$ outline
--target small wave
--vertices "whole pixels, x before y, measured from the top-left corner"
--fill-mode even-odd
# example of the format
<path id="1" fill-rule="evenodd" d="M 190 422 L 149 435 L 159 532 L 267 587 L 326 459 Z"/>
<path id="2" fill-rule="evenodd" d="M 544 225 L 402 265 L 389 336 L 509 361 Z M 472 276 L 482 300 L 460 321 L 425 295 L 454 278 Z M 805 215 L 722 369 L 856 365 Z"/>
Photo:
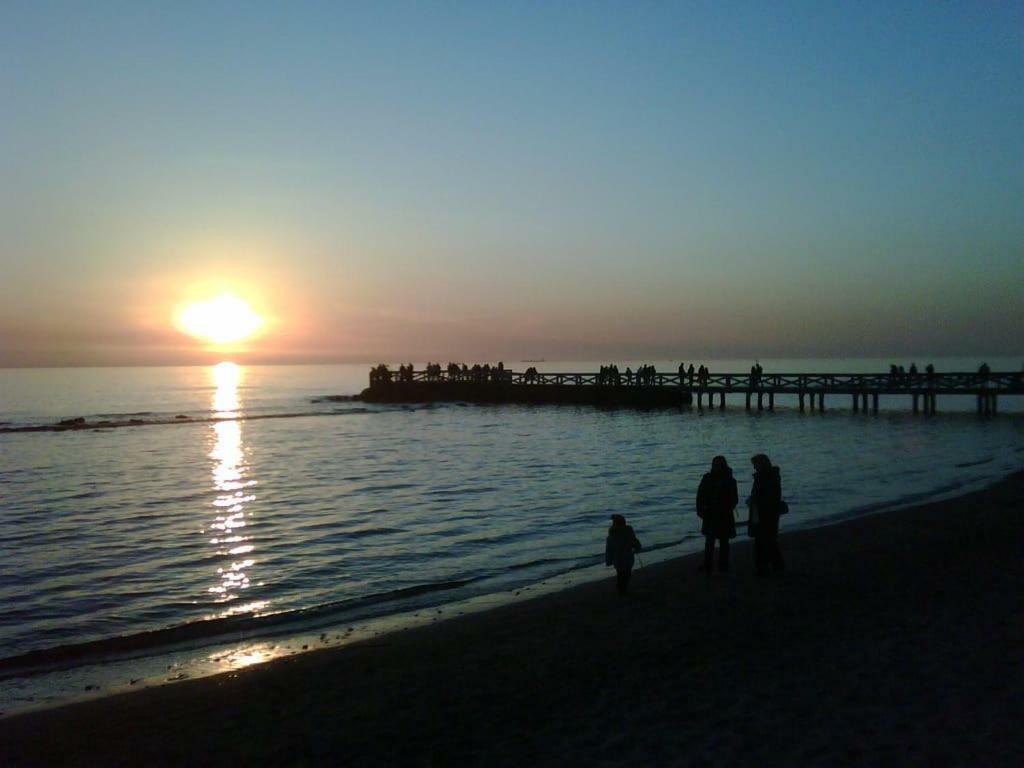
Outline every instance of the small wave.
<path id="1" fill-rule="evenodd" d="M 249 614 L 196 621 L 165 628 L 87 642 L 62 645 L 33 651 L 0 659 L 0 680 L 57 666 L 65 668 L 77 666 L 101 656 L 140 653 L 173 645 L 211 640 L 226 634 L 265 634 L 273 630 L 294 629 L 296 625 L 324 622 L 355 610 L 384 603 L 403 600 L 432 593 L 458 589 L 471 583 L 475 579 L 466 579 L 425 583 L 351 599 L 331 602 L 307 608 L 256 616 Z"/>
<path id="2" fill-rule="evenodd" d="M 152 411 L 138 411 L 136 412 L 126 412 L 104 413 L 96 414 L 102 418 L 123 418 L 128 417 L 149 416 L 156 415 L 156 413 Z"/>
<path id="3" fill-rule="evenodd" d="M 101 497 L 105 493 L 100 490 L 90 490 L 76 493 L 66 497 L 66 500 L 77 500 Z"/>
<path id="4" fill-rule="evenodd" d="M 335 542 L 342 543 L 346 541 L 386 535 L 405 533 L 405 529 L 389 527 L 378 527 L 374 528 L 339 530 L 324 534 L 314 540 L 320 544 Z"/>
<path id="5" fill-rule="evenodd" d="M 404 490 L 417 487 L 415 483 L 399 482 L 397 483 L 388 483 L 369 486 L 360 489 L 360 492 L 365 493 L 377 493 L 398 490 Z"/>
<path id="6" fill-rule="evenodd" d="M 938 496 L 958 491 L 964 488 L 965 483 L 953 482 L 924 491 L 907 494 L 891 499 L 880 501 L 858 506 L 836 514 L 815 518 L 815 524 L 837 522 L 871 514 L 880 511 L 905 507 L 921 502 L 928 501 Z"/>
<path id="7" fill-rule="evenodd" d="M 657 551 L 680 545 L 681 544 L 688 539 L 696 538 L 693 536 L 689 536 L 689 537 L 651 545 L 647 545 L 642 552 L 650 552 Z"/>
<path id="8" fill-rule="evenodd" d="M 503 572 L 510 573 L 531 568 L 535 568 L 540 566 L 561 563 L 575 563 L 578 558 L 541 558 L 521 563 L 516 563 L 505 567 Z"/>
<path id="9" fill-rule="evenodd" d="M 116 420 L 103 419 L 96 421 L 87 420 L 83 417 L 62 420 L 54 424 L 11 426 L 0 426 L 0 434 L 15 433 L 63 432 L 70 431 L 95 430 L 102 427 L 104 431 L 117 428 L 149 426 L 161 426 L 229 422 L 240 422 L 273 419 L 292 419 L 296 418 L 356 415 L 371 412 L 366 409 L 345 409 L 340 410 L 270 413 L 247 413 L 236 416 L 212 416 L 190 417 L 182 415 L 171 416 L 159 416 L 155 418 L 144 418 L 121 416 Z"/>
<path id="10" fill-rule="evenodd" d="M 955 464 L 954 467 L 959 468 L 967 468 L 971 467 L 978 466 L 990 463 L 994 460 L 992 456 L 987 458 L 975 461 L 965 462 Z"/>

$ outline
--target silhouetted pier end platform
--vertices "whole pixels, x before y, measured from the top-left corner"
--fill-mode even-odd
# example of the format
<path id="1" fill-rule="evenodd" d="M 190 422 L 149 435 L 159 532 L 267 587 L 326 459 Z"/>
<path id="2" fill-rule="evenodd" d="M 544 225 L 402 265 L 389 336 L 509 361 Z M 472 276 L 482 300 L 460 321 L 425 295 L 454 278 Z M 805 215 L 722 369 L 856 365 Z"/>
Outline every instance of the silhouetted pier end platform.
<path id="1" fill-rule="evenodd" d="M 908 396 L 913 413 L 936 414 L 938 396 L 975 397 L 979 415 L 996 415 L 1000 396 L 1024 395 L 1024 372 L 903 374 L 777 373 L 747 374 L 718 373 L 701 376 L 675 373 L 657 373 L 647 376 L 642 383 L 620 374 L 614 382 L 600 373 L 561 373 L 523 372 L 493 369 L 488 372 L 384 371 L 379 368 L 370 372 L 370 385 L 358 398 L 366 402 L 391 403 L 462 402 L 598 405 L 612 407 L 670 407 L 725 408 L 727 395 L 742 395 L 745 410 L 774 410 L 776 395 L 795 395 L 800 411 L 825 411 L 827 398 L 850 397 L 853 413 L 878 413 L 880 396 Z"/>

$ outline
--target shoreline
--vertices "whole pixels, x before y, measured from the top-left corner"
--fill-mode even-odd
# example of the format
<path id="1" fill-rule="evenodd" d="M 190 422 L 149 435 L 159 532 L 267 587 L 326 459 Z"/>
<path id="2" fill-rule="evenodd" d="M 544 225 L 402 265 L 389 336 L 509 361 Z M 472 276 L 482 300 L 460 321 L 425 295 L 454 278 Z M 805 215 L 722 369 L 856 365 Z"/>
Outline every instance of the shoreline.
<path id="1" fill-rule="evenodd" d="M 733 573 L 708 580 L 695 573 L 698 553 L 637 569 L 631 598 L 618 600 L 610 578 L 340 647 L 287 657 L 245 670 L 0 719 L 0 760 L 13 765 L 100 763 L 187 764 L 239 759 L 252 763 L 488 764 L 586 762 L 641 765 L 685 759 L 770 764 L 786 754 L 790 763 L 917 761 L 954 755 L 973 764 L 1013 764 L 1024 744 L 1015 726 L 1024 711 L 1024 675 L 1014 639 L 1024 635 L 1021 559 L 1015 544 L 1019 516 L 1024 510 L 1024 473 L 1018 471 L 981 491 L 782 534 L 789 570 L 782 579 L 754 580 L 749 541 L 736 539 Z M 749 721 L 769 704 L 765 722 Z M 752 658 L 751 648 L 760 648 L 766 662 Z M 129 717 L 132 729 L 117 728 Z"/>
<path id="2" fill-rule="evenodd" d="M 351 611 L 328 621 L 333 604 L 299 609 L 255 618 L 243 616 L 198 621 L 76 644 L 54 646 L 0 659 L 0 692 L 5 679 L 31 681 L 21 687 L 21 702 L 0 700 L 0 718 L 44 711 L 185 681 L 205 679 L 301 654 L 344 648 L 352 644 L 468 614 L 492 610 L 603 580 L 609 571 L 601 565 L 588 565 L 500 588 L 456 597 L 448 601 L 402 604 L 403 597 L 391 612 L 359 611 L 366 598 L 353 598 Z M 789 533 L 827 527 L 862 518 L 946 500 L 982 490 L 1006 479 L 1002 477 L 971 480 L 915 495 L 834 513 L 826 517 L 790 523 Z M 670 545 L 644 549 L 642 558 L 649 565 L 694 556 L 703 549 L 703 539 L 697 534 Z M 210 632 L 207 625 L 219 623 L 236 627 L 232 631 Z M 150 650 L 147 639 L 164 636 L 170 639 Z M 432 593 L 436 590 L 420 586 L 409 588 L 410 593 Z M 741 531 L 737 542 L 747 540 Z"/>

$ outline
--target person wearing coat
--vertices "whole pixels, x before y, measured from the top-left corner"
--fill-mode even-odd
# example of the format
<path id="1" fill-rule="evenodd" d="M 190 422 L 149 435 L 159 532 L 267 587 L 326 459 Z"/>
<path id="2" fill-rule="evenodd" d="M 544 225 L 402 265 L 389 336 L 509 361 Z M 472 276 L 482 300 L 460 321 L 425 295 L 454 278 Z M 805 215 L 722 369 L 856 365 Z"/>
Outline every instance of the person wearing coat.
<path id="1" fill-rule="evenodd" d="M 705 558 L 701 570 L 710 574 L 713 570 L 715 542 L 719 541 L 719 572 L 727 572 L 729 568 L 729 541 L 736 536 L 734 510 L 738 503 L 737 485 L 731 469 L 723 456 L 715 456 L 712 461 L 711 470 L 703 476 L 698 489 L 696 502 L 697 512 L 702 521 L 701 532 L 705 537 Z"/>
<path id="2" fill-rule="evenodd" d="M 774 466 L 765 454 L 757 454 L 750 459 L 755 471 L 752 490 L 749 501 L 751 533 L 754 537 L 756 569 L 759 576 L 767 576 L 773 571 L 781 573 L 785 567 L 778 541 L 779 518 L 782 510 L 782 501 L 781 478 L 779 468 Z"/>
<path id="3" fill-rule="evenodd" d="M 614 566 L 617 574 L 617 590 L 623 594 L 627 591 L 634 562 L 634 553 L 640 551 L 642 547 L 632 527 L 626 524 L 625 518 L 617 513 L 611 516 L 612 523 L 609 529 L 606 541 L 606 566 Z"/>

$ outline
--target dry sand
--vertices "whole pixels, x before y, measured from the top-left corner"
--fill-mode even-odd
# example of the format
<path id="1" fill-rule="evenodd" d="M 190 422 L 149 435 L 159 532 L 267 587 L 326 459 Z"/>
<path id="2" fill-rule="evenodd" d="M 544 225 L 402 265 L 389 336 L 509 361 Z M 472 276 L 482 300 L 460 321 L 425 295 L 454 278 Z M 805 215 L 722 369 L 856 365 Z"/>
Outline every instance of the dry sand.
<path id="1" fill-rule="evenodd" d="M 947 501 L 782 536 L 789 569 L 783 578 L 754 579 L 749 541 L 737 540 L 733 573 L 706 578 L 695 571 L 699 559 L 689 557 L 637 570 L 630 598 L 616 596 L 611 573 L 606 581 L 342 648 L 309 653 L 236 673 L 0 720 L 0 763 L 6 765 L 515 765 L 1024 765 L 1024 560 L 1021 555 L 1024 473 L 1018 473 L 987 490 Z"/>

